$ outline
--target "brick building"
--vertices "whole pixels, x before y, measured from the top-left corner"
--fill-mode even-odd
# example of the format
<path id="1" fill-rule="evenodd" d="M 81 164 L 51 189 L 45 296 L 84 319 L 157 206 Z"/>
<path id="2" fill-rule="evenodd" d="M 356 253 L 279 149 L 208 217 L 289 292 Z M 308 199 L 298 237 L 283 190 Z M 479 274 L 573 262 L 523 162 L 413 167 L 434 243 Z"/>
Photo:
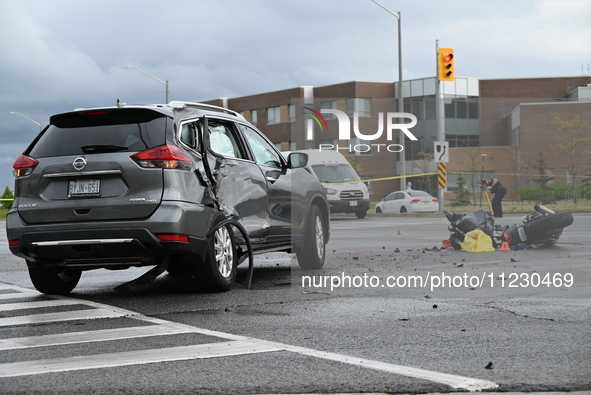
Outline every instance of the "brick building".
<path id="1" fill-rule="evenodd" d="M 482 178 L 498 177 L 509 186 L 509 198 L 517 198 L 516 190 L 527 183 L 528 174 L 536 174 L 532 167 L 540 152 L 547 158 L 549 175 L 554 175 L 556 184 L 573 183 L 566 169 L 571 159 L 551 151 L 550 146 L 559 142 L 558 124 L 553 120 L 570 121 L 577 116 L 588 123 L 584 130 L 585 136 L 591 136 L 591 85 L 588 77 L 482 80 L 471 78 L 458 78 L 453 82 L 443 82 L 441 86 L 445 112 L 445 135 L 451 149 L 450 154 L 448 190 L 455 191 L 458 172 L 463 172 L 470 181 L 476 183 Z M 387 113 L 397 112 L 397 83 L 364 82 L 354 81 L 345 83 L 320 87 L 307 86 L 235 98 L 222 98 L 206 102 L 230 108 L 241 113 L 261 130 L 283 151 L 318 147 L 322 144 L 338 146 L 341 152 L 350 154 L 361 167 L 360 176 L 365 179 L 381 179 L 369 182 L 372 200 L 377 201 L 387 193 L 400 189 L 399 174 L 401 155 L 391 152 L 386 148 L 398 143 L 398 133 L 394 133 L 392 141 L 387 139 Z M 436 164 L 423 156 L 433 152 L 433 142 L 437 139 L 436 96 L 436 79 L 432 77 L 403 82 L 404 111 L 416 115 L 417 123 L 411 130 L 419 141 L 405 140 L 406 172 L 415 189 L 424 189 L 436 195 L 434 177 L 412 177 L 436 170 Z M 306 108 L 340 110 L 351 117 L 351 128 L 355 127 L 353 116 L 357 112 L 357 129 L 366 136 L 378 133 L 382 121 L 383 134 L 375 140 L 352 139 L 348 141 L 339 140 L 339 126 L 335 116 L 325 113 L 326 125 L 315 122 Z M 583 173 L 591 147 L 591 142 L 577 147 L 576 158 L 579 174 Z"/>

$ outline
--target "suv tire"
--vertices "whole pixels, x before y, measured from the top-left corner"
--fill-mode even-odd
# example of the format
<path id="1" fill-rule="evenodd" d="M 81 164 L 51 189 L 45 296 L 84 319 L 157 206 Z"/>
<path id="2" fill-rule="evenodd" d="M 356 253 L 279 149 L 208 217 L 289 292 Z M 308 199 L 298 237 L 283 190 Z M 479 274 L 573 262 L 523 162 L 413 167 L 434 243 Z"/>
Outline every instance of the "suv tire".
<path id="1" fill-rule="evenodd" d="M 79 281 L 81 276 L 81 271 L 79 270 L 68 268 L 29 266 L 28 268 L 30 279 L 37 290 L 43 293 L 48 294 L 65 295 L 70 293 L 75 288 Z"/>
<path id="2" fill-rule="evenodd" d="M 304 234 L 304 242 L 301 248 L 297 253 L 298 264 L 302 270 L 313 270 L 322 268 L 324 264 L 325 253 L 326 249 L 325 236 L 325 222 L 318 206 L 314 205 L 310 209 L 307 219 Z"/>
<path id="3" fill-rule="evenodd" d="M 232 227 L 228 224 L 220 227 L 210 236 L 208 250 L 203 262 L 199 262 L 195 270 L 196 280 L 200 289 L 207 292 L 224 292 L 230 290 L 235 282 L 237 271 L 238 256 L 236 242 Z"/>

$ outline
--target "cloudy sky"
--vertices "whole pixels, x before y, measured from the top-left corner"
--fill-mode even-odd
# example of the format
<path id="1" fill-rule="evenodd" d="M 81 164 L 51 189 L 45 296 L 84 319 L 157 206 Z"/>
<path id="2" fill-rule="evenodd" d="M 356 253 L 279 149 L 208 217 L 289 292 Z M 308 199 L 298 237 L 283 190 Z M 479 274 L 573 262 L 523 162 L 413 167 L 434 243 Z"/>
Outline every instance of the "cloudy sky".
<path id="1" fill-rule="evenodd" d="M 162 80 L 169 80 L 171 100 L 201 100 L 248 95 L 306 85 L 322 86 L 355 80 L 384 82 L 398 80 L 397 37 L 397 19 L 369 0 L 138 0 L 0 0 L 0 188 L 13 185 L 11 165 L 39 131 L 35 124 L 10 112 L 16 112 L 45 125 L 50 115 L 80 107 L 113 105 L 118 97 L 129 103 L 160 103 L 164 101 L 164 85 L 124 65 L 134 66 Z M 430 77 L 435 74 L 435 43 L 455 49 L 457 75 L 484 79 L 576 76 L 589 74 L 588 66 L 591 62 L 591 0 L 377 0 L 384 6 L 402 15 L 403 79 Z"/>

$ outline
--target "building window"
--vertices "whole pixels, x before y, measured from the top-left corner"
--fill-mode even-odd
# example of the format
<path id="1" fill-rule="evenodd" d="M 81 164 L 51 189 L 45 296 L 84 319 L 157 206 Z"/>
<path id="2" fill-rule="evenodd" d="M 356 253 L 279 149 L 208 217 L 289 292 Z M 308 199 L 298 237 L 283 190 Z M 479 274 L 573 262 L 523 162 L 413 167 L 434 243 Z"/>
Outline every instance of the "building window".
<path id="1" fill-rule="evenodd" d="M 370 117 L 371 115 L 371 99 L 369 98 L 358 98 L 357 101 L 358 106 L 359 116 L 366 117 Z"/>
<path id="2" fill-rule="evenodd" d="M 350 117 L 354 115 L 355 112 L 357 112 L 359 117 L 371 117 L 371 98 L 350 98 L 346 100 L 346 107 L 347 113 Z"/>
<path id="3" fill-rule="evenodd" d="M 321 110 L 324 109 L 337 109 L 337 105 L 336 101 L 329 101 L 327 102 L 321 102 Z M 336 119 L 336 117 L 335 115 L 331 113 L 326 113 L 328 114 L 323 114 L 324 118 L 328 120 L 331 119 Z"/>
<path id="4" fill-rule="evenodd" d="M 455 105 L 455 100 L 446 97 L 444 100 L 444 117 L 447 118 L 456 118 Z"/>
<path id="5" fill-rule="evenodd" d="M 554 185 L 554 168 L 547 168 L 546 170 L 547 174 L 545 174 L 549 177 L 553 177 L 552 178 L 548 180 L 548 185 Z"/>
<path id="6" fill-rule="evenodd" d="M 335 139 L 326 139 L 321 141 L 322 146 L 322 150 L 336 150 L 337 148 L 337 140 Z M 332 149 L 331 147 L 332 145 Z"/>
<path id="7" fill-rule="evenodd" d="M 273 143 L 278 150 L 282 152 L 291 151 L 295 151 L 297 150 L 297 146 L 296 142 L 292 141 L 288 142 L 279 142 Z"/>
<path id="8" fill-rule="evenodd" d="M 353 116 L 356 108 L 355 102 L 356 102 L 355 98 L 350 98 L 346 100 L 346 110 L 347 114 L 349 117 Z"/>
<path id="9" fill-rule="evenodd" d="M 571 171 L 567 169 L 567 185 L 574 185 L 574 177 L 572 172 Z"/>
<path id="10" fill-rule="evenodd" d="M 468 105 L 467 101 L 458 99 L 457 101 L 456 99 L 456 118 L 468 119 Z"/>
<path id="11" fill-rule="evenodd" d="M 351 155 L 371 155 L 372 147 L 372 141 L 366 140 L 362 140 L 358 138 L 351 138 L 348 142 L 348 153 Z"/>
<path id="12" fill-rule="evenodd" d="M 411 99 L 411 113 L 417 117 L 417 119 L 425 119 L 423 107 L 423 100 L 422 98 L 420 99 Z"/>
<path id="13" fill-rule="evenodd" d="M 315 141 L 311 140 L 305 142 L 305 148 L 308 149 L 314 149 L 316 148 Z"/>
<path id="14" fill-rule="evenodd" d="M 294 104 L 290 104 L 288 107 L 289 117 L 289 122 L 295 122 L 296 120 L 296 107 Z"/>
<path id="15" fill-rule="evenodd" d="M 512 146 L 515 147 L 519 147 L 520 145 L 520 127 L 517 127 L 512 130 Z"/>
<path id="16" fill-rule="evenodd" d="M 434 98 L 430 98 L 430 97 L 424 99 L 425 115 L 425 119 L 431 120 L 432 119 L 436 119 L 436 99 Z"/>
<path id="17" fill-rule="evenodd" d="M 479 119 L 479 103 L 478 99 L 470 98 L 468 100 L 468 118 L 471 119 Z"/>
<path id="18" fill-rule="evenodd" d="M 266 109 L 267 115 L 267 125 L 279 124 L 280 122 L 280 107 L 278 106 L 276 107 L 271 107 Z"/>
<path id="19" fill-rule="evenodd" d="M 251 118 L 250 122 L 254 125 L 257 125 L 258 119 L 258 111 L 256 110 L 251 110 Z"/>

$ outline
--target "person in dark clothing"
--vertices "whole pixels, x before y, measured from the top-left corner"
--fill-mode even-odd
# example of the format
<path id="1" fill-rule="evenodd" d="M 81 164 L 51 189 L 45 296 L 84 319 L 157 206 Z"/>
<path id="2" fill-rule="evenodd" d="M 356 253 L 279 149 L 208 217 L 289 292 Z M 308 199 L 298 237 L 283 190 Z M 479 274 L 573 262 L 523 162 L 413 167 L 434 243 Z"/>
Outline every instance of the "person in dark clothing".
<path id="1" fill-rule="evenodd" d="M 507 188 L 496 178 L 486 182 L 488 190 L 490 189 L 492 196 L 492 206 L 494 217 L 503 217 L 502 203 L 501 205 L 502 200 L 507 192 Z"/>

